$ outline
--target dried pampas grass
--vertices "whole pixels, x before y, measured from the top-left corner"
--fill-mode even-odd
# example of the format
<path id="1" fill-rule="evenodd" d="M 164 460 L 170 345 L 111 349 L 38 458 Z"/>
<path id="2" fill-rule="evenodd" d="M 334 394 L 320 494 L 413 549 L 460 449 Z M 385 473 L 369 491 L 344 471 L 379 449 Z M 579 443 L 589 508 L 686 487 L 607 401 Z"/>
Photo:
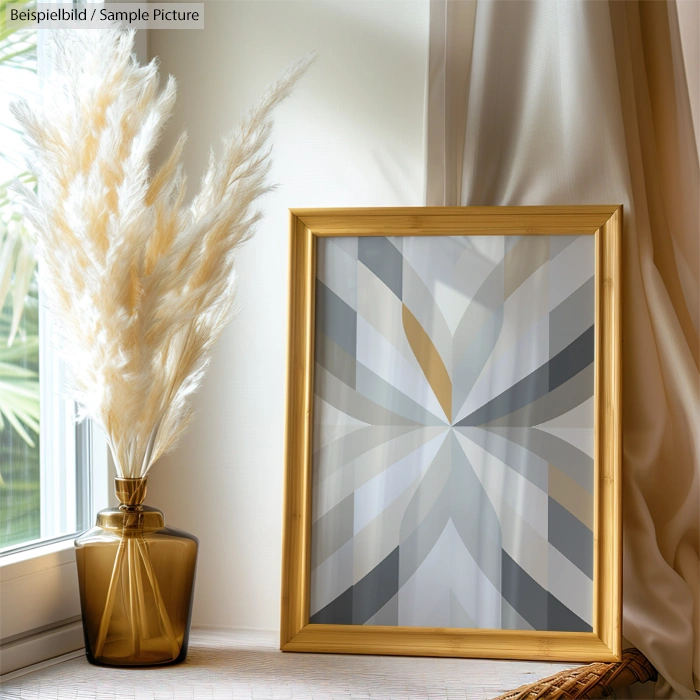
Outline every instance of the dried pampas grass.
<path id="1" fill-rule="evenodd" d="M 172 449 L 192 418 L 191 398 L 201 381 L 215 343 L 232 314 L 235 292 L 234 253 L 252 235 L 261 215 L 254 202 L 271 188 L 266 181 L 270 166 L 271 111 L 290 91 L 312 60 L 307 56 L 281 76 L 235 131 L 223 140 L 221 156 L 212 154 L 199 191 L 189 206 L 185 204 L 185 179 L 182 163 L 185 134 L 155 173 L 150 168 L 151 156 L 176 99 L 176 82 L 171 76 L 161 90 L 156 61 L 141 67 L 133 55 L 134 32 L 116 29 L 55 31 L 51 86 L 41 107 L 15 102 L 12 111 L 24 128 L 33 154 L 30 166 L 40 179 L 40 198 L 17 183 L 26 200 L 26 214 L 38 232 L 41 284 L 58 326 L 58 350 L 70 370 L 73 395 L 83 415 L 96 421 L 107 435 L 119 476 L 144 477 L 156 460 Z"/>

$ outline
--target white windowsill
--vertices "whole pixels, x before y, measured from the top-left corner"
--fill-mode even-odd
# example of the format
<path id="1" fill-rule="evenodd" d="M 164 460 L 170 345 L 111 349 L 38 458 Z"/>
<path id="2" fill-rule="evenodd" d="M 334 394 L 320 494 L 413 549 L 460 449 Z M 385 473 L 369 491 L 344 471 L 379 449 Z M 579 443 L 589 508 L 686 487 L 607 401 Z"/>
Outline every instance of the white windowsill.
<path id="1" fill-rule="evenodd" d="M 80 620 L 73 620 L 57 627 L 42 631 L 19 640 L 2 645 L 0 655 L 0 681 L 4 681 L 8 676 L 21 675 L 23 669 L 30 668 L 37 664 L 50 664 L 54 658 L 60 659 L 71 658 L 84 655 L 84 639 L 82 625 Z"/>
<path id="2" fill-rule="evenodd" d="M 83 638 L 80 623 L 80 606 L 73 536 L 67 539 L 6 555 L 0 558 L 0 600 L 4 601 L 0 609 L 0 674 L 4 674 L 58 655 L 73 651 L 83 646 Z"/>
<path id="3" fill-rule="evenodd" d="M 46 569 L 70 563 L 75 562 L 74 539 L 77 535 L 73 535 L 63 540 L 0 556 L 0 583 Z"/>

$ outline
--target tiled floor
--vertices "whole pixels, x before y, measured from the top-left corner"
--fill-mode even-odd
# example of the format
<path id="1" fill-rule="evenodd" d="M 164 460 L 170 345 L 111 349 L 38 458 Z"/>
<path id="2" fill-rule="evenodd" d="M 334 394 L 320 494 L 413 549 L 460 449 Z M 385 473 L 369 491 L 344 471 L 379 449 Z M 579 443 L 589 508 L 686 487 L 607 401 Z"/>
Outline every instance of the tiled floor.
<path id="1" fill-rule="evenodd" d="M 275 636 L 261 633 L 213 633 L 200 631 L 192 635 L 188 659 L 183 665 L 161 669 L 131 670 L 91 667 L 82 656 L 0 684 L 0 699 L 7 700 L 18 698 L 63 700 L 72 699 L 107 700 L 216 699 L 257 700 L 280 699 L 310 700 L 427 699 L 490 699 L 506 691 L 571 666 L 564 664 L 500 661 L 282 653 L 278 651 Z"/>

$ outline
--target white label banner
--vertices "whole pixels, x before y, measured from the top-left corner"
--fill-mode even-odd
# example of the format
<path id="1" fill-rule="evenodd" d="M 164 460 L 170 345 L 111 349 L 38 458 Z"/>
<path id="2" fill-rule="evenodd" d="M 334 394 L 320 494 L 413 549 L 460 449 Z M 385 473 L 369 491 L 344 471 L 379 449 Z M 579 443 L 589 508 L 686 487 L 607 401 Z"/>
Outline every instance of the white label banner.
<path id="1" fill-rule="evenodd" d="M 85 28 L 106 28 L 119 23 L 137 29 L 204 29 L 204 3 L 96 3 L 74 4 L 70 2 L 61 3 L 11 3 L 6 6 L 6 17 L 7 27 L 33 26 L 44 29 Z"/>

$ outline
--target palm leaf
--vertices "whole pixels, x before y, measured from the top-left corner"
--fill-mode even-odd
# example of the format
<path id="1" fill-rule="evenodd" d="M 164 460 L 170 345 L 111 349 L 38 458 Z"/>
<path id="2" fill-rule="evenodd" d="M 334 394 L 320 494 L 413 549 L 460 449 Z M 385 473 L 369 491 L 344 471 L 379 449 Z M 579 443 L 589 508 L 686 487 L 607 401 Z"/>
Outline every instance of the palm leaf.
<path id="1" fill-rule="evenodd" d="M 10 334 L 7 341 L 7 345 L 11 346 L 18 330 L 24 309 L 25 301 L 36 267 L 37 262 L 31 242 L 22 241 L 19 253 L 16 260 L 14 272 L 13 297 L 13 308 Z"/>
<path id="2" fill-rule="evenodd" d="M 3 393 L 0 389 L 0 415 L 5 417 L 22 439 L 32 448 L 36 445 L 24 427 L 22 421 L 22 417 L 26 422 L 27 418 L 22 412 L 15 409 L 10 402 L 6 401 Z M 36 423 L 36 431 L 38 434 L 38 423 Z"/>
<path id="3" fill-rule="evenodd" d="M 35 317 L 28 321 L 18 337 L 27 302 L 27 296 L 35 276 L 36 261 L 31 233 L 27 228 L 22 215 L 14 207 L 8 192 L 11 181 L 0 183 L 0 311 L 0 335 L 8 341 L 0 344 L 0 430 L 8 423 L 27 445 L 34 447 L 35 441 L 30 433 L 39 434 L 40 406 L 38 373 L 26 365 L 38 365 L 39 343 L 38 333 L 26 333 L 33 326 L 37 326 Z M 37 72 L 37 31 L 29 26 L 8 27 L 6 23 L 8 0 L 0 0 L 0 69 Z M 13 179 L 36 192 L 36 178 L 26 170 Z M 15 125 L 2 124 L 0 127 L 15 134 L 24 133 Z M 12 312 L 8 312 L 5 304 L 12 293 Z M 0 154 L 5 162 L 9 162 L 5 154 Z M 4 483 L 0 474 L 0 486 Z"/>
<path id="4" fill-rule="evenodd" d="M 14 67 L 19 67 L 36 71 L 37 34 L 35 29 L 30 26 L 28 22 L 8 27 L 6 19 L 9 0 L 0 0 L 0 65 L 10 64 Z M 30 62 L 34 64 L 33 68 L 29 67 Z"/>
<path id="5" fill-rule="evenodd" d="M 22 361 L 29 357 L 38 358 L 39 342 L 39 336 L 35 334 L 27 336 L 16 342 L 10 347 L 0 344 L 0 363 L 9 363 L 15 361 Z M 7 323 L 7 318 L 5 314 L 5 318 L 0 320 Z"/>
<path id="6" fill-rule="evenodd" d="M 28 361 L 33 364 L 38 363 L 39 337 L 37 333 L 17 339 L 12 347 L 0 345 L 0 430 L 4 427 L 6 420 L 30 448 L 36 445 L 29 431 L 39 434 L 40 406 L 40 388 L 38 372 L 25 365 Z M 0 316 L 0 328 L 8 328 L 10 321 L 7 306 Z"/>

